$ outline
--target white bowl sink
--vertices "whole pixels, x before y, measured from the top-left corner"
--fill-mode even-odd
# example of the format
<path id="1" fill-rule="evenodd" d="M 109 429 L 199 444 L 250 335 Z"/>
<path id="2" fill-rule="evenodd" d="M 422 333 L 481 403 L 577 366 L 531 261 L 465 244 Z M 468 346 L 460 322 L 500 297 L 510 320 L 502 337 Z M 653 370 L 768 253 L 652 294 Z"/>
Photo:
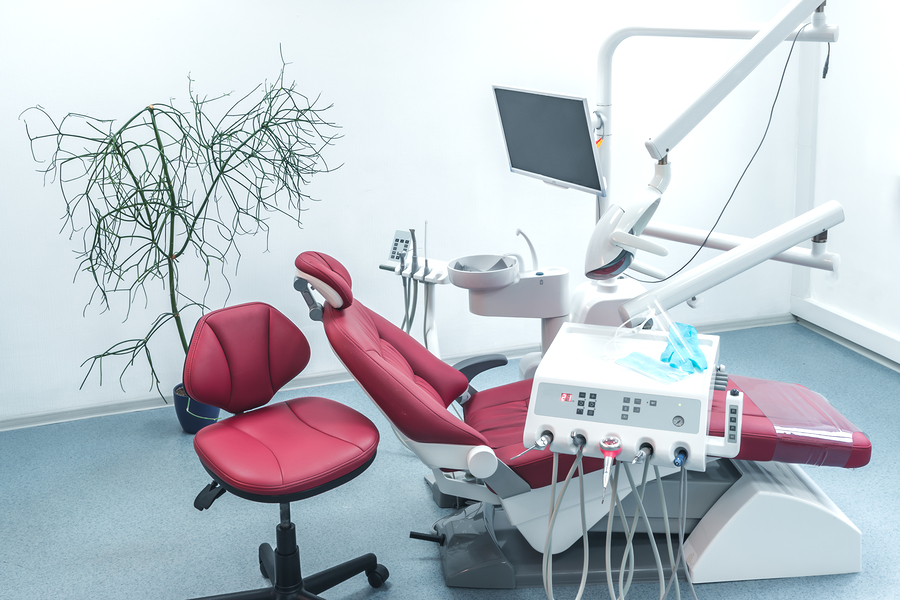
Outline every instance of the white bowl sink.
<path id="1" fill-rule="evenodd" d="M 486 290 L 499 289 L 515 283 L 519 278 L 519 266 L 516 259 L 512 256 L 490 255 L 472 255 L 449 261 L 448 272 L 450 282 L 458 287 L 471 290 Z"/>

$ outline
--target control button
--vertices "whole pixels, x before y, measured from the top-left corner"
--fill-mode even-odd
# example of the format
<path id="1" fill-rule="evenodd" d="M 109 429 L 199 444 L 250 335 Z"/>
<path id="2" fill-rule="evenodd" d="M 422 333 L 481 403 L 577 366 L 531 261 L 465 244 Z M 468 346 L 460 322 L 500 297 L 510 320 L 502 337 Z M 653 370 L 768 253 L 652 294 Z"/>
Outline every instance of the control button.
<path id="1" fill-rule="evenodd" d="M 737 417 L 731 416 L 733 417 L 729 417 L 729 422 L 732 423 L 736 423 L 737 421 Z"/>
<path id="2" fill-rule="evenodd" d="M 594 400 L 597 398 L 597 394 L 595 393 L 590 393 L 589 398 L 589 399 Z"/>
<path id="3" fill-rule="evenodd" d="M 584 398 L 586 397 L 586 393 L 584 392 L 579 392 L 579 393 L 578 397 L 583 399 Z"/>
<path id="4" fill-rule="evenodd" d="M 630 403 L 631 401 L 630 397 L 624 397 L 623 400 L 624 403 Z"/>
<path id="5" fill-rule="evenodd" d="M 642 403 L 642 399 L 638 398 L 635 398 L 634 400 L 634 404 L 640 404 Z"/>
<path id="6" fill-rule="evenodd" d="M 621 417 L 622 420 L 628 420 L 629 415 L 627 414 L 622 414 Z"/>
<path id="7" fill-rule="evenodd" d="M 736 406 L 731 406 L 733 407 L 730 407 L 729 411 L 731 415 L 736 415 L 738 414 Z"/>
<path id="8" fill-rule="evenodd" d="M 732 432 L 736 432 L 736 425 L 730 425 L 729 427 L 729 431 Z"/>
<path id="9" fill-rule="evenodd" d="M 639 407 L 634 407 L 632 412 L 637 413 L 639 413 L 641 410 L 641 408 Z"/>
<path id="10" fill-rule="evenodd" d="M 735 443 L 736 441 L 736 435 L 734 434 L 729 434 L 728 439 L 729 442 Z"/>
<path id="11" fill-rule="evenodd" d="M 585 401 L 583 400 L 579 400 L 577 404 L 579 407 L 583 407 L 585 405 Z"/>
<path id="12" fill-rule="evenodd" d="M 588 416 L 594 416 L 594 410 L 588 410 L 587 413 Z"/>
<path id="13" fill-rule="evenodd" d="M 584 413 L 584 409 L 579 408 L 579 409 L 576 410 L 576 414 L 581 415 Z"/>
<path id="14" fill-rule="evenodd" d="M 650 400 L 649 403 L 650 406 L 657 406 L 657 401 L 655 400 Z"/>
<path id="15" fill-rule="evenodd" d="M 622 408 L 623 412 L 628 412 L 629 410 L 629 406 L 623 406 Z"/>
<path id="16" fill-rule="evenodd" d="M 588 403 L 588 405 L 589 407 L 594 408 L 596 404 L 597 403 L 592 401 Z"/>

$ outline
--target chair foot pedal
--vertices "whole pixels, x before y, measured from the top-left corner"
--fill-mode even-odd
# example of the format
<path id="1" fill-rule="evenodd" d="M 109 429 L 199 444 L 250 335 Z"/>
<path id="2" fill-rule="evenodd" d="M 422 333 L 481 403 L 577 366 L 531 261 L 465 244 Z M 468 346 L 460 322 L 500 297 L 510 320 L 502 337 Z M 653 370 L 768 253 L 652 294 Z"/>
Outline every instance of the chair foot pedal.
<path id="1" fill-rule="evenodd" d="M 194 507 L 201 511 L 210 508 L 215 500 L 225 493 L 225 489 L 219 486 L 217 482 L 213 481 L 204 488 L 196 497 L 194 503 Z"/>
<path id="2" fill-rule="evenodd" d="M 409 535 L 411 539 L 434 542 L 441 546 L 443 546 L 446 540 L 445 534 L 433 534 L 423 533 L 411 531 Z"/>

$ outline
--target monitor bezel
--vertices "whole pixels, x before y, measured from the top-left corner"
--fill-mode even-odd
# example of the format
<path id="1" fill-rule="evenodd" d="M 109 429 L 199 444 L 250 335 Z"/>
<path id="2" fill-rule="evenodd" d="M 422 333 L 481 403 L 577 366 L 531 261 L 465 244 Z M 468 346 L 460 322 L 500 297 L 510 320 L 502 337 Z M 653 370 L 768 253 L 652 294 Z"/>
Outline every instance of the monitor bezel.
<path id="1" fill-rule="evenodd" d="M 495 107 L 500 125 L 502 139 L 508 165 L 511 172 L 531 177 L 559 187 L 577 190 L 596 195 L 601 195 L 605 192 L 605 188 L 601 166 L 599 150 L 595 138 L 595 129 L 587 97 L 546 92 L 537 90 L 498 85 L 492 85 L 492 91 Z M 514 167 L 510 156 L 505 129 L 496 92 L 497 89 L 569 100 L 581 101 L 584 109 L 585 123 L 591 142 L 591 149 L 595 165 L 598 183 L 600 189 L 596 189 L 568 181 L 562 180 L 543 174 Z"/>

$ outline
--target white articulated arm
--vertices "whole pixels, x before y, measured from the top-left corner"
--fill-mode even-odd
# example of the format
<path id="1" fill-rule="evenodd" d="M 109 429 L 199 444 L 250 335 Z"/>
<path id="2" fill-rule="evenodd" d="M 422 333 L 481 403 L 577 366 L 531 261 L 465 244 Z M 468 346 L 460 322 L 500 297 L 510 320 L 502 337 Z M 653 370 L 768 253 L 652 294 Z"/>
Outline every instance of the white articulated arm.
<path id="1" fill-rule="evenodd" d="M 622 319 L 626 321 L 646 312 L 657 302 L 666 310 L 743 272 L 840 223 L 844 220 L 844 213 L 840 204 L 834 200 L 803 214 L 704 263 L 671 278 L 650 291 L 644 293 L 622 304 L 618 309 Z"/>
<path id="2" fill-rule="evenodd" d="M 777 15 L 766 27 L 759 31 L 731 68 L 689 107 L 686 111 L 659 134 L 644 144 L 654 160 L 661 160 L 758 66 L 768 55 L 784 41 L 786 36 L 812 14 L 822 4 L 822 0 L 794 0 Z"/>

